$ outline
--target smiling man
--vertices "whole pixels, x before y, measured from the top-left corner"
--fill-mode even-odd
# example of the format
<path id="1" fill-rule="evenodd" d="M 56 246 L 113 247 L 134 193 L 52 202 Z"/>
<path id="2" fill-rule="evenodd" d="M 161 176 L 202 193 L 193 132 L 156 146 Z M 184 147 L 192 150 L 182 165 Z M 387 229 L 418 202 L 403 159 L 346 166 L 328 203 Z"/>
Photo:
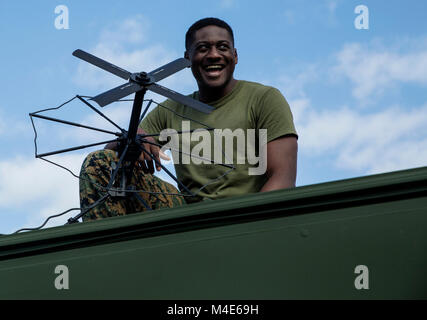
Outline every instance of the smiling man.
<path id="1" fill-rule="evenodd" d="M 210 105 L 216 109 L 210 114 L 202 113 L 189 107 L 170 100 L 163 102 L 147 115 L 141 123 L 137 133 L 144 134 L 152 134 L 164 132 L 177 132 L 185 129 L 196 130 L 191 134 L 165 135 L 175 142 L 174 149 L 191 150 L 191 156 L 184 153 L 173 153 L 177 178 L 198 197 L 187 198 L 171 195 L 154 196 L 148 193 L 139 194 L 152 208 L 170 207 L 192 202 L 210 199 L 214 200 L 244 194 L 276 190 L 295 186 L 297 163 L 297 136 L 290 108 L 282 94 L 275 88 L 252 82 L 234 79 L 234 72 L 238 59 L 233 32 L 228 24 L 218 18 L 205 18 L 194 23 L 186 33 L 184 57 L 191 61 L 192 71 L 199 89 L 189 96 Z M 89 155 L 82 166 L 80 190 L 82 208 L 88 207 L 101 197 L 97 185 L 106 185 L 109 179 L 110 163 L 119 161 L 113 147 L 109 145 L 106 149 Z M 135 189 L 174 194 L 179 193 L 174 187 L 152 175 L 155 167 L 160 170 L 146 154 L 142 153 L 135 174 Z M 91 210 L 86 216 L 85 220 L 142 211 L 146 209 L 134 199 L 119 199 L 109 198 L 107 202 Z M 150 144 L 144 144 L 145 148 L 159 160 L 162 152 L 158 147 Z M 151 141 L 169 145 L 163 135 Z M 234 170 L 218 165 L 222 163 L 233 163 Z M 213 132 L 207 132 L 206 127 L 216 128 Z M 196 158 L 208 159 L 205 161 L 195 161 Z"/>

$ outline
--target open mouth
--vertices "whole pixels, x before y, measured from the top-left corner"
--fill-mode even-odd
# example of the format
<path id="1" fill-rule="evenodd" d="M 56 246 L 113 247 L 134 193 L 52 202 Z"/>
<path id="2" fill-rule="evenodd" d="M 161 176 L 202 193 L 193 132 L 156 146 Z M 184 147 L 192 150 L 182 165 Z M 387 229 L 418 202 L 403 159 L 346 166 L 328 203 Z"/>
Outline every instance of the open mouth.
<path id="1" fill-rule="evenodd" d="M 205 72 L 206 72 L 210 75 L 218 75 L 224 69 L 224 65 L 216 64 L 211 64 L 213 65 L 208 65 L 203 68 Z"/>

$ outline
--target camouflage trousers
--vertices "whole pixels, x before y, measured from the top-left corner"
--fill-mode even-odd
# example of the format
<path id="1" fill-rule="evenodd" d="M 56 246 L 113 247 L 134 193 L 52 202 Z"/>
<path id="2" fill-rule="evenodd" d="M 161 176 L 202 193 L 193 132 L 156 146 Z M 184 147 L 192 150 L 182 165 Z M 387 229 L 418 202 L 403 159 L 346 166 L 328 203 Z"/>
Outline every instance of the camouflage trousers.
<path id="1" fill-rule="evenodd" d="M 106 189 L 113 171 L 113 167 L 118 163 L 119 159 L 115 151 L 109 150 L 101 150 L 90 153 L 82 164 L 80 175 L 80 201 L 81 209 L 85 210 L 108 193 Z M 182 205 L 186 202 L 183 197 L 179 195 L 179 191 L 172 185 L 153 175 L 144 173 L 139 165 L 135 165 L 134 171 L 130 181 L 126 182 L 128 186 L 132 186 L 136 190 L 144 190 L 137 193 L 151 209 L 169 208 Z M 91 209 L 82 217 L 83 221 L 94 220 L 114 216 L 120 216 L 148 210 L 143 202 L 135 196 L 119 197 L 108 196 L 104 202 L 102 202 Z M 114 181 L 120 181 L 121 177 L 119 174 Z M 114 183 L 114 188 L 118 188 L 118 183 Z"/>

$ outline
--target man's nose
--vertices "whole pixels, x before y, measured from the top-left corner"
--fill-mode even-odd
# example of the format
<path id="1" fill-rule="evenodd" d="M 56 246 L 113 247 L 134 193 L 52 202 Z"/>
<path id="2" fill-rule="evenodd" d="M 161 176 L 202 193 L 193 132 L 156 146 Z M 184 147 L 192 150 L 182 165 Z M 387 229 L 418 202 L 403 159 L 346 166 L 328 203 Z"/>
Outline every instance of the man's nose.
<path id="1" fill-rule="evenodd" d="M 210 59 L 217 59 L 221 58 L 221 55 L 217 48 L 214 46 L 212 46 L 209 50 L 207 55 L 206 57 Z"/>

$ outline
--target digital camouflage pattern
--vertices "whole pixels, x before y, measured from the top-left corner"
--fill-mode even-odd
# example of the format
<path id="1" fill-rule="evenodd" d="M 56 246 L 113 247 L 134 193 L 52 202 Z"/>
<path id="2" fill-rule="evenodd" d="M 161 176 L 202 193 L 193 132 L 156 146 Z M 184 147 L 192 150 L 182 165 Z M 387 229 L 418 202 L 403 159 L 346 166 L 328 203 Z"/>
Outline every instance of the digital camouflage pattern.
<path id="1" fill-rule="evenodd" d="M 115 165 L 119 159 L 115 151 L 109 150 L 99 150 L 89 154 L 86 158 L 82 165 L 80 175 L 80 202 L 82 211 L 92 205 L 107 193 L 106 189 Z M 137 192 L 151 209 L 169 208 L 182 205 L 186 202 L 183 197 L 178 195 L 167 195 L 170 194 L 179 194 L 179 191 L 172 185 L 153 175 L 144 173 L 138 164 L 134 169 L 134 174 L 131 179 L 127 184 L 133 186 L 135 190 L 143 190 L 149 192 Z M 83 216 L 83 221 L 95 220 L 107 217 L 130 214 L 147 210 L 142 202 L 135 197 L 115 197 L 109 196 L 106 200 L 93 208 Z M 116 181 L 120 181 L 121 176 L 117 176 Z M 114 187 L 118 187 L 118 183 L 114 183 Z"/>

